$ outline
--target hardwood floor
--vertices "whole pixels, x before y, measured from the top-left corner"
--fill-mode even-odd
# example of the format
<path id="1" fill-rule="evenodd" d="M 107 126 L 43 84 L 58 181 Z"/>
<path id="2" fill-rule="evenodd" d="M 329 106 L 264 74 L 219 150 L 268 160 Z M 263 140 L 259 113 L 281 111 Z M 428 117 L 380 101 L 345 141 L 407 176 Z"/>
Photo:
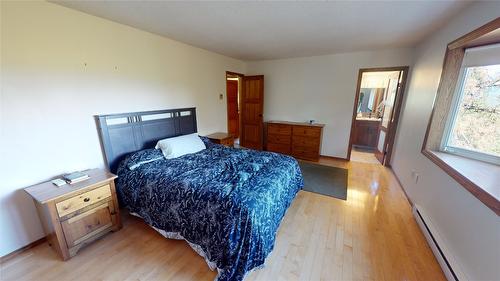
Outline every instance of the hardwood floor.
<path id="1" fill-rule="evenodd" d="M 373 151 L 362 149 L 357 148 L 353 147 L 351 152 L 351 156 L 350 160 L 354 162 L 359 162 L 371 164 L 380 164 L 380 163 L 375 156 L 375 152 Z"/>
<path id="2" fill-rule="evenodd" d="M 251 272 L 244 280 L 446 280 L 411 213 L 410 206 L 391 171 L 381 165 L 321 159 L 322 164 L 349 168 L 349 185 L 347 201 L 303 191 L 300 192 L 285 216 L 278 233 L 275 249 L 268 258 L 264 268 Z M 108 235 L 80 251 L 78 255 L 66 262 L 61 261 L 54 251 L 45 243 L 28 250 L 1 264 L 0 280 L 213 280 L 217 273 L 210 271 L 202 258 L 195 253 L 184 241 L 170 240 L 164 238 L 135 217 L 125 216 L 123 230 Z"/>

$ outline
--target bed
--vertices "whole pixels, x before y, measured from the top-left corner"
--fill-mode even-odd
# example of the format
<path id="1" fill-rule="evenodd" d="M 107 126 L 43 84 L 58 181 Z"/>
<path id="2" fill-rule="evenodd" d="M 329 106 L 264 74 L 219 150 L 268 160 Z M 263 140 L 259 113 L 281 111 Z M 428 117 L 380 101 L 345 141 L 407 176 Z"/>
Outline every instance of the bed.
<path id="1" fill-rule="evenodd" d="M 263 265 L 266 258 L 273 249 L 277 231 L 281 221 L 291 203 L 303 185 L 303 179 L 297 161 L 291 157 L 271 152 L 263 152 L 246 149 L 237 149 L 209 143 L 208 139 L 203 139 L 208 148 L 199 152 L 172 159 L 160 159 L 140 165 L 131 171 L 129 164 L 137 154 L 154 153 L 153 148 L 155 141 L 165 137 L 152 134 L 175 136 L 193 133 L 196 129 L 195 108 L 154 112 L 153 115 L 168 113 L 166 118 L 144 118 L 149 112 L 122 114 L 120 118 L 126 117 L 126 123 L 109 125 L 116 115 L 97 116 L 103 149 L 110 169 L 118 174 L 117 189 L 121 204 L 134 214 L 168 238 L 185 239 L 194 250 L 205 258 L 210 268 L 218 270 L 217 280 L 242 280 L 248 272 Z M 128 135 L 130 144 L 124 146 L 122 138 L 127 138 L 126 127 L 134 127 L 128 132 L 136 132 Z M 159 132 L 158 126 L 164 128 L 166 122 L 171 123 L 170 129 Z M 120 131 L 117 135 L 114 126 L 118 126 Z M 147 136 L 145 141 L 141 136 Z"/>

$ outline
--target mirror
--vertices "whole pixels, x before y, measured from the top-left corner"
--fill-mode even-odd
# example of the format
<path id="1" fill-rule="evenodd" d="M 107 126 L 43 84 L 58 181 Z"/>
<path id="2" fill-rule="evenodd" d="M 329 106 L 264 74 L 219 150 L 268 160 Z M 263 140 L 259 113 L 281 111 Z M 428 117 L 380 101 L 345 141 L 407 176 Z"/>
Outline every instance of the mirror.
<path id="1" fill-rule="evenodd" d="M 361 88 L 360 90 L 357 110 L 358 116 L 363 117 L 370 117 L 379 118 L 379 112 L 380 104 L 382 103 L 385 90 L 385 88 Z"/>

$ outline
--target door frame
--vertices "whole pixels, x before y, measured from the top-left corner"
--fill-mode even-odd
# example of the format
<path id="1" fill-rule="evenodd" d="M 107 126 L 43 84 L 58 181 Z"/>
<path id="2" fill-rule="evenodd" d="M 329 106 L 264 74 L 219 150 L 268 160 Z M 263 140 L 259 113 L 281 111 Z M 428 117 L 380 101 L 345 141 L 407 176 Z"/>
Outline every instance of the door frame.
<path id="1" fill-rule="evenodd" d="M 400 71 L 404 71 L 401 80 L 401 87 L 397 92 L 394 104 L 393 111 L 392 122 L 390 122 L 388 129 L 388 133 L 386 137 L 386 142 L 388 146 L 387 153 L 383 165 L 386 166 L 390 166 L 390 160 L 391 160 L 396 131 L 398 126 L 399 119 L 403 100 L 406 89 L 406 84 L 409 70 L 409 66 L 398 66 L 394 67 L 387 67 L 365 68 L 360 68 L 358 72 L 358 76 L 355 96 L 353 108 L 353 112 L 351 122 L 351 127 L 348 147 L 347 160 L 350 161 L 352 149 L 355 124 L 357 113 L 357 106 L 360 93 L 360 89 L 362 80 L 363 73 L 368 72 Z"/>
<path id="2" fill-rule="evenodd" d="M 240 78 L 241 79 L 243 79 L 244 75 L 244 74 L 239 73 L 230 71 L 226 71 L 225 73 L 225 77 L 226 93 L 226 112 L 227 128 L 228 134 L 229 132 L 229 114 L 228 110 L 229 110 L 228 102 L 227 83 L 227 78 L 231 76 L 236 76 Z M 239 118 L 238 123 L 239 137 L 241 137 L 241 120 L 239 104 L 238 102 L 238 115 L 239 115 L 238 120 Z M 240 88 L 241 85 L 238 82 L 238 101 L 240 100 L 241 89 Z"/>

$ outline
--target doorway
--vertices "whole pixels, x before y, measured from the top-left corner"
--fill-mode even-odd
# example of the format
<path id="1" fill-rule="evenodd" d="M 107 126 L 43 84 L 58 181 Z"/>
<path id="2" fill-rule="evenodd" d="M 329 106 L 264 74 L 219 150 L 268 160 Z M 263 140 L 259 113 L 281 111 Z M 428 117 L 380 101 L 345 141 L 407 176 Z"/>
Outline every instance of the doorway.
<path id="1" fill-rule="evenodd" d="M 240 129 L 240 93 L 242 74 L 230 72 L 226 72 L 226 76 L 227 114 L 227 123 L 228 133 L 232 135 L 234 139 L 236 145 L 239 145 Z"/>
<path id="2" fill-rule="evenodd" d="M 353 111 L 351 130 L 347 159 L 368 163 L 379 163 L 386 166 L 390 166 L 393 146 L 403 98 L 409 68 L 408 66 L 396 67 L 360 69 L 358 77 L 357 87 Z"/>
<path id="3" fill-rule="evenodd" d="M 263 144 L 263 113 L 264 75 L 246 76 L 242 74 L 227 71 L 226 74 L 227 113 L 227 123 L 228 133 L 234 137 L 236 147 L 241 146 L 258 150 L 262 150 Z"/>

